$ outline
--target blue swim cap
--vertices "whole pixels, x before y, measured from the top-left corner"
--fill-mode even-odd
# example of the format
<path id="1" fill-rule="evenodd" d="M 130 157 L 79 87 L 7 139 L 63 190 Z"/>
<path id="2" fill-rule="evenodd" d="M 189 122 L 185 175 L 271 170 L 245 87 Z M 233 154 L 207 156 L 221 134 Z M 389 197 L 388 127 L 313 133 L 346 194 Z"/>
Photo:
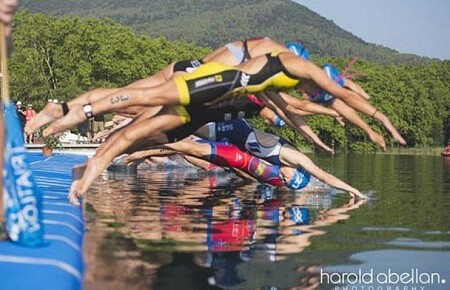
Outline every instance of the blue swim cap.
<path id="1" fill-rule="evenodd" d="M 285 124 L 285 122 L 278 116 L 275 117 L 274 125 L 277 127 L 283 127 Z"/>
<path id="2" fill-rule="evenodd" d="M 289 214 L 289 219 L 296 225 L 306 225 L 310 223 L 309 209 L 304 207 L 296 206 L 292 206 L 287 210 Z"/>
<path id="3" fill-rule="evenodd" d="M 324 64 L 322 67 L 323 71 L 327 74 L 328 77 L 334 81 L 340 86 L 342 87 L 344 85 L 344 81 L 339 72 L 335 67 L 329 64 Z M 313 97 L 314 101 L 317 102 L 322 103 L 326 103 L 333 99 L 335 97 L 322 89 L 318 95 Z"/>
<path id="4" fill-rule="evenodd" d="M 339 71 L 332 65 L 328 64 L 324 64 L 322 67 L 323 71 L 326 73 L 329 78 L 335 81 L 338 85 L 342 87 L 344 85 L 344 81 L 340 75 Z"/>
<path id="5" fill-rule="evenodd" d="M 303 188 L 309 183 L 310 179 L 310 173 L 305 170 L 304 168 L 300 167 L 294 171 L 294 173 L 292 177 L 286 185 L 288 188 L 297 190 Z"/>
<path id="6" fill-rule="evenodd" d="M 288 42 L 287 44 L 286 42 L 286 47 L 293 53 L 296 55 L 301 57 L 307 60 L 309 60 L 311 59 L 307 50 L 307 49 L 300 44 L 295 42 Z"/>

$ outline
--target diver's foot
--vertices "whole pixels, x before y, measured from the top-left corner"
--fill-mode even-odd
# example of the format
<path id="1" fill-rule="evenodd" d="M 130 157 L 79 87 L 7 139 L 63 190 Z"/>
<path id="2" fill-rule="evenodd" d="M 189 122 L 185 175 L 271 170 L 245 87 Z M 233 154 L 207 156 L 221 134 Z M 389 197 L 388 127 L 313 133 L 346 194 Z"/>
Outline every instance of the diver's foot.
<path id="1" fill-rule="evenodd" d="M 36 116 L 26 123 L 25 127 L 24 128 L 24 132 L 27 134 L 31 134 L 43 126 L 63 116 L 63 112 L 62 105 L 59 103 L 48 103 Z"/>
<path id="2" fill-rule="evenodd" d="M 73 108 L 64 116 L 56 120 L 47 127 L 43 132 L 43 137 L 53 136 L 61 133 L 68 129 L 72 128 L 74 126 L 87 120 L 87 119 L 83 111 L 81 105 Z"/>

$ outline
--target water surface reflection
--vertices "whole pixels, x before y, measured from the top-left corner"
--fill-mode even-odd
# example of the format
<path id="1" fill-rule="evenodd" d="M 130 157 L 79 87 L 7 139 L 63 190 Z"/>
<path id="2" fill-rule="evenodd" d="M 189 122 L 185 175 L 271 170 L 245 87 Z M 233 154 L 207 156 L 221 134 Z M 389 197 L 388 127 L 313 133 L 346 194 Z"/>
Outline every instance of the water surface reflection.
<path id="1" fill-rule="evenodd" d="M 365 191 L 375 191 L 376 201 L 364 204 L 350 200 L 346 194 L 337 195 L 323 184 L 314 181 L 309 191 L 300 194 L 244 181 L 227 172 L 208 173 L 192 167 L 162 166 L 138 170 L 137 174 L 110 172 L 97 181 L 86 200 L 88 224 L 85 246 L 87 270 L 86 279 L 87 289 L 269 289 L 301 289 L 332 288 L 340 284 L 323 282 L 322 271 L 337 272 L 361 267 L 367 269 L 377 263 L 383 267 L 410 268 L 411 264 L 404 260 L 400 264 L 388 262 L 389 256 L 398 257 L 398 248 L 419 256 L 421 260 L 434 259 L 435 253 L 448 258 L 449 243 L 448 208 L 449 168 L 439 159 L 431 160 L 394 156 L 367 156 L 356 158 L 352 156 L 338 156 L 334 158 L 317 158 L 316 162 Z M 426 173 L 415 172 L 412 168 L 423 168 Z"/>

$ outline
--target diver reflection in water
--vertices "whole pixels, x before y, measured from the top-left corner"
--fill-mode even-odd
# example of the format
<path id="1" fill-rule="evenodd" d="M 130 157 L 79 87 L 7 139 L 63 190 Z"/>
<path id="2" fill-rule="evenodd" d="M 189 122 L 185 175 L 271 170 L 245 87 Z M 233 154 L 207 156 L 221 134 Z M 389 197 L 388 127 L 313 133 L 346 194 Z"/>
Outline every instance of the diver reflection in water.
<path id="1" fill-rule="evenodd" d="M 224 287 L 255 288 L 272 286 L 281 288 L 304 287 L 314 285 L 316 266 L 304 262 L 298 263 L 298 258 L 289 259 L 309 245 L 309 237 L 326 233 L 313 228 L 317 225 L 331 224 L 345 217 L 345 212 L 353 208 L 352 199 L 349 204 L 335 209 L 329 209 L 331 196 L 325 191 L 319 194 L 315 191 L 309 192 L 305 188 L 303 194 L 294 194 L 275 187 L 260 184 L 255 191 L 256 183 L 235 187 L 211 187 L 209 178 L 199 178 L 194 171 L 182 169 L 175 169 L 171 172 L 150 172 L 153 181 L 147 185 L 148 195 L 136 194 L 132 196 L 133 203 L 124 203 L 115 211 L 122 211 L 123 222 L 130 225 L 127 232 L 136 240 L 149 240 L 158 242 L 152 251 L 170 253 L 159 266 L 156 285 L 170 283 L 162 279 L 167 270 L 176 275 L 180 271 L 182 277 L 190 277 L 201 273 L 197 279 L 204 279 L 193 286 L 205 285 L 204 289 L 213 284 Z M 192 260 L 203 268 L 191 269 Z M 194 256 L 178 252 L 195 252 Z M 129 204 L 126 213 L 123 204 Z M 170 185 L 171 191 L 163 190 Z M 150 248 L 156 244 L 149 242 Z M 160 250 L 161 245 L 166 248 Z"/>
<path id="2" fill-rule="evenodd" d="M 270 287 L 270 289 L 315 289 L 319 284 L 318 274 L 319 265 L 306 265 L 297 266 L 297 271 L 280 271 L 280 269 L 292 269 L 292 259 L 286 258 L 302 251 L 310 245 L 309 237 L 325 234 L 324 230 L 317 230 L 316 227 L 330 225 L 350 217 L 346 213 L 351 210 L 358 208 L 363 202 L 352 199 L 346 204 L 338 208 L 317 208 L 303 206 L 307 199 L 302 195 L 295 195 L 294 204 L 283 207 L 284 201 L 266 187 L 261 192 L 261 203 L 257 205 L 257 210 L 248 209 L 238 201 L 233 201 L 234 208 L 243 210 L 242 215 L 236 214 L 226 222 L 227 226 L 215 224 L 213 218 L 210 219 L 212 224 L 208 226 L 207 252 L 195 254 L 195 263 L 203 267 L 210 268 L 213 272 L 208 279 L 208 284 L 225 288 L 235 287 L 242 288 L 249 288 Z M 232 248 L 228 242 L 234 242 Z M 213 215 L 215 211 L 211 210 L 210 214 Z"/>

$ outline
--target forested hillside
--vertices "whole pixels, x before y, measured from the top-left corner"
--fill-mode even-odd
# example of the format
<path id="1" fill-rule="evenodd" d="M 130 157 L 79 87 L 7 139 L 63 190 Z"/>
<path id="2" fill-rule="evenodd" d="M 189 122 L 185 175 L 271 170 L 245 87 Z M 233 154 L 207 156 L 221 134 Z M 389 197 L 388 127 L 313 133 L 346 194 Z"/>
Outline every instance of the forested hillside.
<path id="1" fill-rule="evenodd" d="M 145 36 L 138 36 L 129 28 L 108 20 L 91 19 L 76 17 L 53 17 L 25 12 L 16 14 L 14 26 L 14 51 L 9 63 L 11 82 L 11 95 L 14 100 L 33 103 L 38 112 L 50 97 L 63 101 L 68 100 L 92 88 L 121 86 L 138 79 L 153 74 L 171 62 L 176 60 L 202 57 L 211 50 L 182 41 L 172 42 L 162 38 L 152 38 Z M 443 138 L 443 128 L 450 125 L 444 121 L 450 118 L 450 61 L 434 61 L 416 65 L 407 64 L 386 66 L 363 60 L 357 62 L 352 69 L 353 72 L 362 72 L 366 76 L 356 79 L 372 97 L 370 101 L 381 111 L 386 113 L 406 138 L 410 146 L 418 146 L 441 145 Z M 378 150 L 357 127 L 352 126 L 340 127 L 330 117 L 314 116 L 306 120 L 327 144 L 332 144 L 339 150 L 345 149 L 368 152 Z M 276 131 L 298 145 L 309 146 L 300 136 L 288 128 L 266 128 Z M 348 62 L 349 58 L 318 57 L 314 59 L 319 63 L 330 62 L 342 70 Z M 387 142 L 393 141 L 380 124 L 369 117 L 364 118 L 386 137 Z M 260 126 L 266 126 L 256 118 L 254 122 Z"/>
<path id="2" fill-rule="evenodd" d="M 185 40 L 200 45 L 215 48 L 230 41 L 255 36 L 269 36 L 281 42 L 296 40 L 302 42 L 312 54 L 323 56 L 341 56 L 358 55 L 363 59 L 383 64 L 398 63 L 418 63 L 427 59 L 407 54 L 401 54 L 391 49 L 384 47 L 367 43 L 305 7 L 289 0 L 136 0 L 123 1 L 119 0 L 73 0 L 69 1 L 53 0 L 23 0 L 21 7 L 31 11 L 60 16 L 65 15 L 71 15 L 90 16 L 98 18 L 107 17 L 132 28 L 136 33 L 155 37 L 163 36 L 169 40 Z"/>

